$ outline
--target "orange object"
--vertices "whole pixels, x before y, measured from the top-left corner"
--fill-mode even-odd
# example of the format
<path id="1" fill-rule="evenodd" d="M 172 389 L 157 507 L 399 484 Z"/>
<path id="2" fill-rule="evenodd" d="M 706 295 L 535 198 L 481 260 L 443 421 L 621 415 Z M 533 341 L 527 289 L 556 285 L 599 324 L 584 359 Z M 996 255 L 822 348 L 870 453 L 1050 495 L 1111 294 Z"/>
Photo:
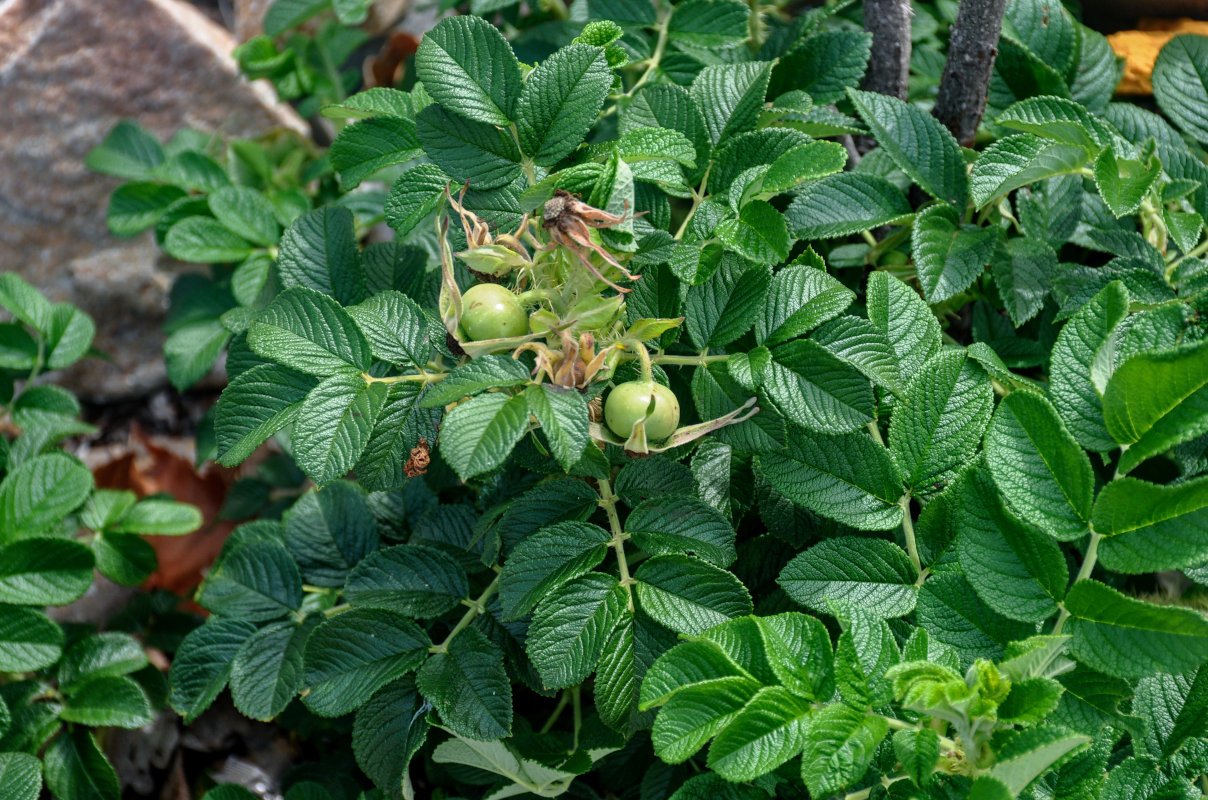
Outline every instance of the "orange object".
<path id="1" fill-rule="evenodd" d="M 1123 95 L 1152 95 L 1151 76 L 1157 56 L 1161 50 L 1174 36 L 1184 33 L 1208 34 L 1208 21 L 1181 18 L 1177 19 L 1143 19 L 1138 22 L 1138 29 L 1109 34 L 1106 38 L 1117 55 L 1125 59 L 1125 70 L 1116 91 Z"/>

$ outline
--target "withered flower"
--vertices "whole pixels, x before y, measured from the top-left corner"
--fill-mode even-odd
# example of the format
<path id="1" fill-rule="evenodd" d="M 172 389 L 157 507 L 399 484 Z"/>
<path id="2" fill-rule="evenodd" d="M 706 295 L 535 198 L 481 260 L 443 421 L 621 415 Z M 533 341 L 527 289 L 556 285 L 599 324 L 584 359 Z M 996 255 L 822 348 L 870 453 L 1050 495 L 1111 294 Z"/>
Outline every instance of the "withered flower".
<path id="1" fill-rule="evenodd" d="M 485 222 L 462 204 L 468 186 L 468 182 L 460 192 L 456 201 L 446 186 L 446 195 L 451 208 L 459 214 L 468 244 L 467 250 L 455 253 L 472 271 L 481 275 L 492 276 L 502 275 L 515 269 L 532 263 L 530 256 L 519 237 L 528 224 L 528 215 L 524 216 L 516 232 L 493 235 Z"/>
<path id="2" fill-rule="evenodd" d="M 614 226 L 640 215 L 617 216 L 587 204 L 565 190 L 558 189 L 544 207 L 542 226 L 549 234 L 553 243 L 563 246 L 574 252 L 591 273 L 605 283 L 620 292 L 630 291 L 605 278 L 591 262 L 590 257 L 582 248 L 587 248 L 597 253 L 609 264 L 618 268 L 628 280 L 637 280 L 641 276 L 630 273 L 606 250 L 590 238 L 590 228 L 600 229 Z"/>
<path id="3" fill-rule="evenodd" d="M 536 355 L 536 364 L 533 371 L 534 377 L 542 373 L 554 385 L 582 390 L 586 389 L 604 366 L 608 353 L 613 348 L 606 348 L 596 354 L 594 336 L 587 332 L 580 334 L 577 340 L 566 329 L 558 331 L 561 342 L 561 350 L 552 350 L 541 342 L 527 342 L 517 347 L 512 356 L 517 359 L 522 352 L 531 351 Z"/>

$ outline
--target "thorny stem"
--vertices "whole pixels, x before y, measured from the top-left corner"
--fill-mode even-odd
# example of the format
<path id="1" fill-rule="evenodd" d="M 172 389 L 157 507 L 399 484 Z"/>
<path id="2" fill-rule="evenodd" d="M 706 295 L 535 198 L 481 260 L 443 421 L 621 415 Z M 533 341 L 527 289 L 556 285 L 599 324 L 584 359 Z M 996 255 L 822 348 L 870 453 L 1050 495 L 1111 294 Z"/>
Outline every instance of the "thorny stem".
<path id="1" fill-rule="evenodd" d="M 644 381 L 649 382 L 653 380 L 652 367 L 652 360 L 648 350 L 643 343 L 639 341 L 629 340 L 624 343 L 627 349 L 632 349 L 636 354 L 640 362 L 642 379 Z"/>
<path id="2" fill-rule="evenodd" d="M 617 496 L 613 492 L 610 482 L 607 478 L 599 478 L 597 481 L 600 498 L 599 504 L 606 512 L 612 537 L 608 544 L 614 549 L 618 563 L 620 579 L 620 584 L 624 587 L 627 594 L 627 605 L 629 612 L 633 613 L 635 609 L 632 586 L 635 582 L 630 575 L 628 561 L 625 553 L 624 544 L 628 537 L 624 532 L 620 522 L 616 507 Z"/>
<path id="3" fill-rule="evenodd" d="M 440 644 L 431 646 L 428 652 L 435 653 L 442 653 L 447 652 L 448 646 L 459 633 L 471 624 L 476 617 L 485 612 L 487 600 L 497 591 L 499 583 L 499 575 L 497 574 L 493 581 L 487 586 L 474 602 L 470 606 L 461 619 Z"/>

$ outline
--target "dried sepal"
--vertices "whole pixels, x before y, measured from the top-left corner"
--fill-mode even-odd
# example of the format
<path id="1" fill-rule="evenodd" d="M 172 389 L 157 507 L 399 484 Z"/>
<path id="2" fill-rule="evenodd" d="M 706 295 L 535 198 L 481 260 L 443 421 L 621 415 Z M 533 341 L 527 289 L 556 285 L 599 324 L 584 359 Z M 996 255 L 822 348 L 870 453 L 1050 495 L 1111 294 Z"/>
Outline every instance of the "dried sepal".
<path id="1" fill-rule="evenodd" d="M 629 456 L 642 457 L 652 453 L 660 453 L 689 443 L 725 427 L 747 421 L 761 410 L 755 405 L 757 398 L 751 397 L 741 406 L 726 415 L 705 422 L 679 428 L 665 441 L 653 445 L 646 441 L 644 426 L 645 419 L 636 422 L 629 438 L 624 440 L 614 434 L 603 423 L 592 421 L 589 426 L 591 436 L 596 440 L 624 447 Z"/>

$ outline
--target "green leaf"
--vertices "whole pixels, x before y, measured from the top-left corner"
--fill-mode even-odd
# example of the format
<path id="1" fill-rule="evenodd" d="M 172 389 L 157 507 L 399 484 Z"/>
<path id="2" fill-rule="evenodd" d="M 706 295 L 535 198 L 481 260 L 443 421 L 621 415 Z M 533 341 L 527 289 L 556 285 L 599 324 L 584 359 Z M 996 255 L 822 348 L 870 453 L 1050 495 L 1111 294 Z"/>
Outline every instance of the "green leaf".
<path id="1" fill-rule="evenodd" d="M 209 572 L 198 594 L 198 602 L 206 608 L 224 618 L 261 622 L 280 618 L 298 610 L 302 603 L 302 578 L 298 566 L 283 545 L 273 541 L 249 541 L 225 549 L 221 558 Z"/>
<path id="2" fill-rule="evenodd" d="M 701 500 L 690 497 L 669 496 L 649 499 L 637 506 L 626 519 L 624 529 L 638 547 L 653 555 L 690 553 L 719 567 L 727 567 L 736 560 L 735 532 L 725 517 Z"/>
<path id="3" fill-rule="evenodd" d="M 353 215 L 348 209 L 335 206 L 327 206 L 306 213 L 298 217 L 282 236 L 277 263 L 277 272 L 284 288 L 303 287 L 321 292 L 343 305 L 356 303 L 364 299 L 366 293 L 365 278 L 358 253 Z"/>
<path id="4" fill-rule="evenodd" d="M 424 743 L 429 726 L 423 713 L 426 701 L 416 691 L 413 679 L 408 676 L 384 687 L 357 711 L 352 729 L 352 748 L 359 766 L 389 798 L 398 798 L 409 784 L 408 767 L 410 760 Z"/>
<path id="5" fill-rule="evenodd" d="M 553 590 L 567 582 L 588 572 L 603 560 L 610 537 L 609 533 L 596 525 L 575 521 L 565 521 L 544 527 L 529 535 L 519 544 L 505 563 L 500 576 L 500 596 L 505 619 L 518 619 L 524 617 Z"/>
<path id="6" fill-rule="evenodd" d="M 1057 613 L 1057 603 L 1063 599 L 1068 581 L 1068 570 L 1065 558 L 1057 544 L 1041 530 L 1018 519 L 1007 510 L 987 472 L 979 468 L 963 480 L 959 488 L 956 526 L 958 533 L 957 550 L 962 568 L 982 600 L 996 611 L 1010 618 L 1028 622 L 1042 622 Z"/>
<path id="7" fill-rule="evenodd" d="M 913 491 L 928 489 L 933 483 L 950 481 L 958 470 L 973 459 L 992 415 L 994 392 L 986 372 L 959 351 L 941 351 L 924 365 L 907 384 L 901 404 L 895 407 L 889 430 L 889 450 L 908 488 Z"/>
<path id="8" fill-rule="evenodd" d="M 852 604 L 877 617 L 902 617 L 914 610 L 917 594 L 917 572 L 906 553 L 896 545 L 885 540 L 860 537 L 839 537 L 826 540 L 797 555 L 782 570 L 777 582 L 792 599 L 812 610 L 822 613 L 831 613 L 830 601 Z"/>
<path id="9" fill-rule="evenodd" d="M 1064 604 L 1071 615 L 1065 630 L 1071 634 L 1070 651 L 1073 656 L 1094 669 L 1116 677 L 1139 678 L 1161 671 L 1180 675 L 1201 665 L 1208 657 L 1208 622 L 1197 611 L 1169 606 L 1157 606 L 1130 598 L 1096 581 L 1083 578 L 1070 589 Z"/>
<path id="10" fill-rule="evenodd" d="M 22 605 L 65 605 L 81 597 L 92 583 L 93 556 L 89 548 L 82 543 L 59 538 L 37 537 L 18 540 L 0 549 L 0 602 Z"/>
<path id="11" fill-rule="evenodd" d="M 253 245 L 229 230 L 219 220 L 200 216 L 189 216 L 172 225 L 164 239 L 163 248 L 168 255 L 183 261 L 202 263 L 230 263 L 244 260 L 253 252 Z"/>
<path id="12" fill-rule="evenodd" d="M 194 324 L 187 325 L 172 332 L 164 343 L 164 356 L 169 379 L 178 391 L 183 391 L 205 377 L 231 338 L 231 334 L 219 320 L 212 320 Z"/>
<path id="13" fill-rule="evenodd" d="M 668 36 L 671 41 L 701 48 L 725 48 L 737 46 L 747 37 L 750 8 L 737 0 L 688 0 L 674 9 L 668 22 Z"/>
<path id="14" fill-rule="evenodd" d="M 764 647 L 767 661 L 776 678 L 791 692 L 810 701 L 819 702 L 829 699 L 834 687 L 833 668 L 833 657 L 829 633 L 818 619 L 796 612 L 786 612 L 777 615 L 755 618 Z"/>
<path id="15" fill-rule="evenodd" d="M 623 734 L 629 735 L 650 724 L 651 714 L 639 711 L 639 693 L 644 676 L 656 657 L 667 650 L 672 643 L 671 635 L 643 614 L 625 611 L 619 618 L 607 637 L 601 651 L 601 657 L 594 680 L 594 698 L 601 721 Z"/>
<path id="16" fill-rule="evenodd" d="M 811 97 L 815 106 L 823 106 L 844 99 L 846 88 L 858 86 L 864 75 L 868 61 L 873 37 L 870 33 L 854 30 L 827 30 L 808 37 L 780 61 L 775 69 L 770 94 L 776 97 L 790 90 L 803 90 Z"/>
<path id="17" fill-rule="evenodd" d="M 900 478 L 888 452 L 862 433 L 830 436 L 794 428 L 789 431 L 786 451 L 759 455 L 756 462 L 761 474 L 780 493 L 789 499 L 824 516 L 863 530 L 888 530 L 901 523 L 902 508 L 897 503 L 903 491 Z"/>
<path id="18" fill-rule="evenodd" d="M 745 390 L 729 375 L 726 365 L 718 363 L 695 369 L 692 384 L 692 394 L 697 411 L 702 419 L 713 419 L 735 411 L 750 397 L 750 393 Z M 730 445 L 740 452 L 755 453 L 782 449 L 785 439 L 785 423 L 783 418 L 772 409 L 764 407 L 754 418 L 742 423 L 725 427 L 713 434 L 717 441 Z"/>
<path id="19" fill-rule="evenodd" d="M 156 553 L 151 545 L 137 534 L 97 534 L 92 544 L 97 570 L 111 580 L 125 586 L 135 586 L 143 582 L 157 567 Z"/>
<path id="20" fill-rule="evenodd" d="M 916 610 L 918 625 L 926 630 L 932 638 L 955 649 L 960 657 L 962 666 L 967 666 L 979 658 L 996 660 L 1001 658 L 1007 643 L 1020 640 L 1034 633 L 1036 626 L 1008 619 L 999 614 L 981 599 L 969 581 L 960 572 L 933 574 L 921 587 Z"/>
<path id="21" fill-rule="evenodd" d="M 114 632 L 104 632 L 85 637 L 68 648 L 59 664 L 57 676 L 60 689 L 66 693 L 70 693 L 87 682 L 98 678 L 120 676 L 135 672 L 146 666 L 148 662 L 143 646 L 129 634 Z"/>
<path id="22" fill-rule="evenodd" d="M 43 757 L 43 766 L 46 785 L 52 795 L 60 800 L 119 800 L 121 792 L 117 774 L 97 745 L 90 731 L 83 727 L 70 731 L 65 731 L 49 744 Z"/>
<path id="23" fill-rule="evenodd" d="M 1208 36 L 1185 34 L 1172 38 L 1162 49 L 1154 65 L 1152 79 L 1155 99 L 1162 110 L 1180 129 L 1203 144 L 1208 144 L 1208 73 L 1205 68 L 1208 58 Z"/>
<path id="24" fill-rule="evenodd" d="M 671 764 L 681 763 L 693 755 L 735 718 L 761 687 L 758 682 L 748 677 L 733 676 L 713 680 L 704 684 L 687 686 L 676 693 L 660 710 L 654 722 L 651 737 L 655 752 L 661 759 Z"/>
<path id="25" fill-rule="evenodd" d="M 86 500 L 93 487 L 93 476 L 80 462 L 64 453 L 51 453 L 33 457 L 11 471 L 0 484 L 0 541 L 8 541 L 14 538 L 47 531 Z"/>
<path id="26" fill-rule="evenodd" d="M 112 235 L 125 237 L 134 236 L 155 225 L 165 210 L 174 202 L 187 195 L 184 191 L 176 187 L 154 182 L 131 182 L 119 186 L 110 197 L 106 221 Z"/>
<path id="27" fill-rule="evenodd" d="M 20 323 L 14 322 L 0 323 L 0 368 L 25 372 L 33 369 L 37 361 L 39 348 L 37 342 Z"/>
<path id="28" fill-rule="evenodd" d="M 440 408 L 470 395 L 490 389 L 519 386 L 529 382 L 530 376 L 526 367 L 517 360 L 505 355 L 485 355 L 477 358 L 453 370 L 446 378 L 429 388 L 421 405 L 428 408 Z"/>
<path id="29" fill-rule="evenodd" d="M 968 185 L 964 159 L 956 139 L 937 119 L 919 107 L 886 94 L 848 89 L 848 96 L 882 149 L 888 153 L 898 167 L 931 196 L 963 211 L 968 201 Z"/>
<path id="30" fill-rule="evenodd" d="M 1001 401 L 985 437 L 986 456 L 990 471 L 1003 496 L 1023 519 L 1062 541 L 1077 539 L 1086 533 L 1090 519 L 1094 485 L 1094 477 L 1089 459 L 1067 430 L 1051 404 L 1041 396 L 1027 392 L 1013 392 Z"/>
<path id="31" fill-rule="evenodd" d="M 423 384 L 410 382 L 389 384 L 384 404 L 378 415 L 376 424 L 359 460 L 354 468 L 358 481 L 367 489 L 384 491 L 398 487 L 407 479 L 406 466 L 412 450 L 425 438 L 429 443 L 435 441 L 441 412 L 419 407 L 423 394 Z"/>
<path id="32" fill-rule="evenodd" d="M 42 787 L 42 764 L 36 757 L 26 753 L 10 752 L 0 754 L 0 797 L 4 800 L 38 800 Z"/>
<path id="33" fill-rule="evenodd" d="M 536 610 L 529 628 L 526 645 L 527 652 L 547 689 L 563 688 L 581 682 L 593 671 L 608 633 L 615 625 L 626 605 L 626 591 L 615 578 L 598 573 L 589 573 L 572 580 L 550 593 Z"/>
<path id="34" fill-rule="evenodd" d="M 332 144 L 329 153 L 332 166 L 340 176 L 341 185 L 347 190 L 357 187 L 361 182 L 388 167 L 406 163 L 423 154 L 413 120 L 387 116 L 381 116 L 363 120 L 347 126 L 341 130 Z"/>
<path id="35" fill-rule="evenodd" d="M 708 159 L 712 146 L 703 116 L 688 91 L 680 86 L 672 84 L 657 84 L 644 86 L 634 97 L 621 114 L 619 128 L 622 134 L 636 128 L 647 128 L 655 130 L 668 129 L 682 133 L 694 147 L 694 161 L 700 169 Z"/>
<path id="36" fill-rule="evenodd" d="M 643 562 L 634 575 L 638 601 L 645 612 L 665 627 L 684 634 L 699 634 L 719 623 L 751 613 L 752 609 L 750 596 L 745 587 L 733 574 L 691 556 L 679 555 L 660 555 Z"/>
<path id="37" fill-rule="evenodd" d="M 397 237 L 401 239 L 408 236 L 416 227 L 439 207 L 445 195 L 445 190 L 451 181 L 450 177 L 434 164 L 421 164 L 407 170 L 393 184 L 384 209 L 385 220 L 395 231 Z"/>
<path id="38" fill-rule="evenodd" d="M 1113 147 L 1106 147 L 1097 158 L 1094 167 L 1094 177 L 1101 196 L 1113 214 L 1118 218 L 1130 215 L 1137 211 L 1162 172 L 1161 163 L 1155 158 L 1150 158 L 1148 165 L 1134 158 L 1119 157 Z"/>
<path id="39" fill-rule="evenodd" d="M 307 639 L 305 650 L 304 702 L 311 711 L 322 716 L 335 717 L 349 712 L 364 704 L 378 689 L 420 666 L 427 656 L 430 641 L 423 630 L 404 615 L 379 609 L 352 609 L 324 621 Z"/>
<path id="40" fill-rule="evenodd" d="M 879 716 L 871 716 L 844 704 L 838 703 L 826 707 L 816 714 L 808 730 L 802 758 L 802 778 L 814 797 L 823 797 L 836 792 L 860 779 L 869 767 L 876 748 L 888 731 L 886 720 Z"/>
<path id="41" fill-rule="evenodd" d="M 226 685 L 232 669 L 232 662 L 240 648 L 257 629 L 247 621 L 211 619 L 187 635 L 181 643 L 173 660 L 170 673 L 171 691 L 169 701 L 171 707 L 183 716 L 187 723 L 197 718 L 213 701 Z"/>
<path id="42" fill-rule="evenodd" d="M 60 659 L 64 642 L 64 632 L 39 609 L 0 605 L 0 671 L 11 673 L 30 672 L 50 666 Z"/>
<path id="43" fill-rule="evenodd" d="M 1012 797 L 1016 796 L 1037 778 L 1052 768 L 1054 764 L 1090 741 L 1090 737 L 1073 733 L 1059 726 L 1043 725 L 1018 732 L 1006 742 L 996 754 L 996 761 L 989 774 L 1005 783 Z"/>
<path id="44" fill-rule="evenodd" d="M 298 467 L 318 485 L 323 486 L 347 474 L 361 457 L 386 399 L 387 385 L 379 382 L 368 383 L 359 375 L 337 373 L 321 382 L 311 390 L 298 409 L 293 426 L 294 454 Z"/>
<path id="45" fill-rule="evenodd" d="M 266 34 L 271 37 L 279 36 L 287 30 L 297 26 L 331 6 L 331 0 L 276 0 L 268 9 L 264 21 L 264 29 Z"/>
<path id="46" fill-rule="evenodd" d="M 884 178 L 861 173 L 846 172 L 822 178 L 805 186 L 789 206 L 785 213 L 791 233 L 802 240 L 837 238 L 879 227 L 903 218 L 911 213 L 911 207 L 901 191 Z"/>
<path id="47" fill-rule="evenodd" d="M 779 194 L 795 187 L 801 183 L 841 172 L 846 164 L 848 154 L 840 143 L 814 140 L 791 148 L 775 159 L 769 166 L 760 183 L 760 192 L 765 195 Z"/>
<path id="48" fill-rule="evenodd" d="M 307 624 L 299 625 L 292 622 L 278 622 L 267 625 L 248 638 L 234 657 L 230 679 L 232 699 L 240 712 L 252 718 L 267 721 L 280 714 L 296 695 L 302 684 L 304 644 L 318 620 L 311 616 Z"/>
<path id="49" fill-rule="evenodd" d="M 1015 189 L 1056 176 L 1075 173 L 1081 170 L 1089 160 L 1088 151 L 1081 146 L 1055 142 L 1031 133 L 1008 136 L 998 140 L 982 151 L 974 165 L 970 177 L 970 189 L 973 202 L 979 208 L 984 207 Z"/>
<path id="50" fill-rule="evenodd" d="M 1208 431 L 1208 340 L 1166 351 L 1143 353 L 1132 357 L 1118 367 L 1108 382 L 1102 398 L 1106 428 L 1117 443 L 1128 447 L 1121 455 L 1118 467 L 1120 475 L 1129 472 L 1146 459 Z"/>
<path id="51" fill-rule="evenodd" d="M 313 289 L 297 287 L 283 292 L 254 321 L 248 333 L 248 343 L 257 354 L 307 374 L 324 377 L 337 373 L 367 372 L 372 362 L 372 355 L 368 343 L 352 318 L 334 299 Z"/>
<path id="52" fill-rule="evenodd" d="M 1104 485 L 1095 502 L 1092 519 L 1095 532 L 1105 537 L 1099 544 L 1099 559 L 1107 569 L 1128 574 L 1139 574 L 1195 566 L 1208 562 L 1208 477 L 1168 486 L 1157 485 L 1125 476 Z"/>
<path id="53" fill-rule="evenodd" d="M 221 188 L 209 195 L 207 199 L 211 212 L 226 228 L 252 243 L 269 247 L 278 245 L 281 229 L 277 221 L 272 204 L 260 193 L 247 187 L 229 186 Z"/>
<path id="54" fill-rule="evenodd" d="M 537 419 L 559 464 L 568 472 L 579 462 L 589 439 L 589 416 L 587 402 L 577 390 L 559 387 L 549 384 L 527 387 L 525 393 L 529 410 Z"/>
<path id="55" fill-rule="evenodd" d="M 235 377 L 220 397 L 216 405 L 215 422 L 219 463 L 229 467 L 241 463 L 266 439 L 293 421 L 303 401 L 316 384 L 316 379 L 275 364 L 261 364 Z"/>
<path id="56" fill-rule="evenodd" d="M 705 67 L 698 73 L 691 86 L 691 96 L 703 114 L 710 140 L 715 145 L 736 134 L 754 129 L 767 92 L 773 64 L 751 62 L 741 64 L 713 64 Z"/>
<path id="57" fill-rule="evenodd" d="M 305 582 L 326 587 L 339 587 L 344 585 L 350 571 L 363 559 L 378 549 L 380 544 L 376 521 L 363 489 L 351 483 L 336 482 L 319 491 L 310 491 L 303 495 L 285 515 L 284 543 L 301 569 Z"/>
<path id="58" fill-rule="evenodd" d="M 762 688 L 717 736 L 709 751 L 708 766 L 727 780 L 736 782 L 752 780 L 771 771 L 797 755 L 805 744 L 811 722 L 809 705 L 782 688 L 773 686 Z"/>
<path id="59" fill-rule="evenodd" d="M 564 158 L 581 143 L 599 113 L 613 80 L 603 49 L 584 44 L 573 44 L 560 49 L 541 63 L 526 77 L 516 105 L 516 124 L 522 149 L 540 166 L 550 166 Z"/>
<path id="60" fill-rule="evenodd" d="M 762 312 L 755 320 L 755 340 L 769 348 L 802 335 L 846 310 L 855 299 L 855 294 L 840 282 L 823 271 L 807 264 L 795 263 L 777 272 L 771 282 L 770 290 L 766 295 Z"/>
<path id="61" fill-rule="evenodd" d="M 521 79 L 519 65 L 510 45 L 496 27 L 480 17 L 468 15 L 451 17 L 443 20 L 424 36 L 415 58 L 416 76 L 433 99 L 448 110 L 475 121 L 505 127 L 511 124 L 513 108 L 521 91 Z"/>
<path id="62" fill-rule="evenodd" d="M 796 424 L 821 433 L 848 433 L 858 430 L 874 419 L 874 399 L 870 383 L 865 376 L 813 340 L 803 339 L 782 344 L 772 352 L 772 358 L 765 368 L 761 387 L 776 404 L 782 413 Z"/>
<path id="63" fill-rule="evenodd" d="M 120 676 L 109 676 L 91 680 L 76 690 L 65 699 L 60 715 L 63 720 L 93 727 L 116 727 L 130 729 L 138 729 L 153 722 L 150 703 L 142 688 L 131 678 Z"/>
<path id="64" fill-rule="evenodd" d="M 445 726 L 454 734 L 484 741 L 511 736 L 513 710 L 511 682 L 504 667 L 503 653 L 477 629 L 470 628 L 462 631 L 448 644 L 448 648 L 429 657 L 417 674 L 417 688 L 434 706 Z"/>
<path id="65" fill-rule="evenodd" d="M 363 302 L 347 309 L 366 337 L 374 357 L 395 364 L 409 364 L 422 367 L 427 364 L 430 351 L 427 335 L 427 326 L 423 312 L 415 302 L 398 291 L 388 290 L 377 294 Z"/>
<path id="66" fill-rule="evenodd" d="M 85 165 L 91 170 L 127 180 L 142 180 L 149 177 L 150 171 L 164 161 L 164 152 L 162 146 L 152 135 L 133 120 L 122 120 L 117 123 L 100 145 L 90 151 L 85 158 Z"/>
<path id="67" fill-rule="evenodd" d="M 181 535 L 193 532 L 202 526 L 203 519 L 201 513 L 197 507 L 185 503 L 156 498 L 150 498 L 138 502 L 110 526 L 107 530 L 116 533 L 134 533 L 150 535 Z"/>
<path id="68" fill-rule="evenodd" d="M 769 203 L 762 200 L 752 200 L 742 207 L 737 219 L 722 220 L 715 230 L 715 234 L 726 247 L 744 258 L 757 264 L 770 265 L 780 262 L 787 258 L 792 243 L 784 216 Z"/>
<path id="69" fill-rule="evenodd" d="M 1051 279 L 1058 267 L 1057 253 L 1047 244 L 1032 239 L 1012 238 L 1007 241 L 1005 249 L 1000 248 L 992 265 L 992 272 L 997 287 L 1013 325 L 1022 326 L 1039 312 L 1049 292 Z"/>
<path id="70" fill-rule="evenodd" d="M 1101 148 L 1110 142 L 1112 129 L 1079 104 L 1065 98 L 1053 96 L 1040 96 L 1025 99 L 1015 103 L 998 116 L 995 123 L 1004 127 L 1083 148 L 1089 153 L 1097 154 Z"/>
<path id="71" fill-rule="evenodd" d="M 373 87 L 359 92 L 339 102 L 324 106 L 319 112 L 327 119 L 362 119 L 381 116 L 388 116 L 406 119 L 414 117 L 414 106 L 411 94 L 398 89 L 382 87 Z"/>
<path id="72" fill-rule="evenodd" d="M 15 319 L 21 321 L 38 332 L 45 333 L 49 331 L 52 306 L 41 292 L 15 273 L 9 272 L 0 276 L 0 306 L 12 313 Z"/>
<path id="73" fill-rule="evenodd" d="M 521 153 L 510 133 L 486 123 L 470 121 L 454 115 L 437 105 L 428 105 L 417 116 L 417 133 L 427 156 L 459 183 L 472 181 L 476 189 L 493 189 L 508 185 L 520 174 Z"/>
<path id="74" fill-rule="evenodd" d="M 1050 366 L 1050 396 L 1055 407 L 1079 444 L 1086 449 L 1103 453 L 1116 447 L 1104 420 L 1102 394 L 1106 384 L 1105 370 L 1110 369 L 1112 333 L 1128 314 L 1129 294 L 1122 281 L 1113 281 L 1079 309 L 1062 328 L 1053 347 Z"/>
<path id="75" fill-rule="evenodd" d="M 979 277 L 990 262 L 1000 235 L 996 229 L 961 223 L 961 213 L 948 204 L 937 204 L 928 207 L 916 217 L 912 235 L 912 252 L 920 284 L 929 303 L 939 303 L 964 291 Z"/>
<path id="76" fill-rule="evenodd" d="M 472 398 L 458 405 L 445 415 L 440 444 L 441 454 L 463 480 L 482 474 L 502 465 L 525 432 L 528 424 L 528 405 L 524 395 L 512 396 L 501 393 L 486 393 Z"/>
<path id="77" fill-rule="evenodd" d="M 723 256 L 720 266 L 711 278 L 700 285 L 689 288 L 685 302 L 686 330 L 693 343 L 701 348 L 726 346 L 747 332 L 763 307 L 771 281 L 771 273 L 766 269 L 751 266 L 736 258 Z"/>
<path id="78" fill-rule="evenodd" d="M 465 572 L 455 559 L 442 551 L 418 544 L 405 544 L 377 551 L 360 561 L 349 576 L 344 589 L 345 600 L 352 606 L 362 608 L 377 608 L 394 611 L 418 618 L 435 618 L 460 604 L 461 600 L 470 594 Z"/>
<path id="79" fill-rule="evenodd" d="M 931 783 L 938 761 L 940 750 L 938 735 L 934 730 L 925 728 L 897 730 L 893 736 L 894 754 L 902 765 L 903 771 L 917 787 L 926 787 Z"/>

